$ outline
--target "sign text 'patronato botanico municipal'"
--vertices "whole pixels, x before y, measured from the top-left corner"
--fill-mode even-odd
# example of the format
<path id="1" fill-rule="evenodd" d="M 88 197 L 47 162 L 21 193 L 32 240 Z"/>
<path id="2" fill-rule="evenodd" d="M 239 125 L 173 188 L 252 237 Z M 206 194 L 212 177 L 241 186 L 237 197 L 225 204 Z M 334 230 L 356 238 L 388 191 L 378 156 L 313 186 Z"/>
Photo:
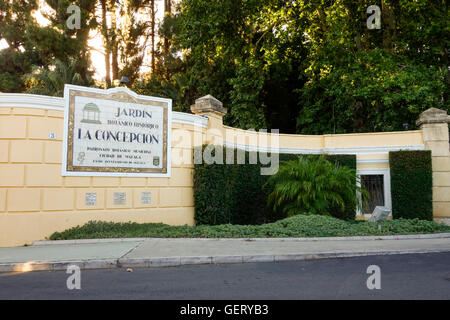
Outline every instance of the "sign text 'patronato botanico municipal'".
<path id="1" fill-rule="evenodd" d="M 126 88 L 122 87 L 105 90 L 66 85 L 64 95 L 65 103 L 63 163 L 62 174 L 78 176 L 119 176 L 166 177 L 170 176 L 170 143 L 171 121 L 171 100 L 167 99 L 138 95 Z"/>

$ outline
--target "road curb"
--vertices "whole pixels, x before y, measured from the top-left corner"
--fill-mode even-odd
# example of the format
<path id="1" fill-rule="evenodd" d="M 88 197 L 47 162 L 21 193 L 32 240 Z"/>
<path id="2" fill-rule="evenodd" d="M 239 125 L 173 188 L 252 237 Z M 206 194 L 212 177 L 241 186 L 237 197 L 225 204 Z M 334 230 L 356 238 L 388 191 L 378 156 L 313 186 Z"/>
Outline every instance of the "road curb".
<path id="1" fill-rule="evenodd" d="M 32 243 L 32 246 L 58 245 L 77 244 L 91 244 L 106 243 L 129 242 L 141 242 L 145 241 L 149 239 L 156 239 L 154 238 L 105 238 L 103 239 L 87 239 L 65 240 L 52 240 L 36 241 Z"/>
<path id="2" fill-rule="evenodd" d="M 101 243 L 124 242 L 143 242 L 149 240 L 180 241 L 264 241 L 276 241 L 297 242 L 326 241 L 349 241 L 372 240 L 389 240 L 424 239 L 429 239 L 450 238 L 450 233 L 439 233 L 435 234 L 422 234 L 400 235 L 374 236 L 363 236 L 341 237 L 322 237 L 300 238 L 118 238 L 96 239 L 59 240 L 53 240 L 37 241 L 33 242 L 32 246 L 56 245 L 79 244 L 92 244 Z"/>
<path id="3" fill-rule="evenodd" d="M 55 271 L 66 270 L 69 265 L 76 265 L 83 269 L 102 269 L 125 268 L 142 268 L 165 267 L 172 267 L 184 265 L 230 264 L 243 263 L 295 261 L 304 260 L 312 260 L 332 258 L 342 258 L 368 256 L 429 253 L 435 253 L 450 252 L 450 249 L 422 250 L 410 249 L 412 250 L 395 250 L 373 251 L 349 252 L 300 253 L 298 254 L 283 254 L 279 255 L 275 254 L 249 255 L 215 256 L 197 256 L 175 257 L 164 257 L 142 258 L 135 259 L 131 258 L 108 259 L 96 260 L 64 261 L 45 262 L 37 261 L 33 261 L 25 263 L 8 263 L 0 264 L 0 272 L 19 272 L 42 271 Z"/>

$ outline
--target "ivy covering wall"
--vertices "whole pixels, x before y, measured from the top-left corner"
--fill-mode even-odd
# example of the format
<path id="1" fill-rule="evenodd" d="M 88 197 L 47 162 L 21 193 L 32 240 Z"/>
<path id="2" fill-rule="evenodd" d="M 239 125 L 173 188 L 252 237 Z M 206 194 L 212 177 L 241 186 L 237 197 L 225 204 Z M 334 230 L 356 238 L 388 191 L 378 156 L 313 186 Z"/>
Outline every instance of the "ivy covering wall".
<path id="1" fill-rule="evenodd" d="M 194 183 L 195 217 L 196 224 L 206 224 L 210 225 L 225 224 L 260 224 L 285 218 L 280 212 L 274 212 L 266 206 L 267 197 L 270 191 L 262 188 L 269 176 L 261 175 L 260 167 L 267 167 L 271 165 L 253 164 L 249 164 L 250 152 L 245 152 L 245 164 L 225 164 L 225 157 L 228 148 L 223 147 L 224 164 L 195 164 L 194 169 Z M 327 160 L 356 170 L 356 155 L 327 155 Z M 292 154 L 279 154 L 279 162 L 293 160 L 302 155 Z M 355 215 L 355 208 L 348 208 L 341 218 L 352 219 Z M 233 149 L 235 159 L 237 159 L 237 150 Z"/>
<path id="2" fill-rule="evenodd" d="M 432 195 L 432 164 L 431 151 L 397 151 L 389 153 L 389 157 L 391 180 L 392 212 L 394 219 L 401 218 L 412 219 L 416 218 L 424 220 L 432 220 L 433 216 Z"/>

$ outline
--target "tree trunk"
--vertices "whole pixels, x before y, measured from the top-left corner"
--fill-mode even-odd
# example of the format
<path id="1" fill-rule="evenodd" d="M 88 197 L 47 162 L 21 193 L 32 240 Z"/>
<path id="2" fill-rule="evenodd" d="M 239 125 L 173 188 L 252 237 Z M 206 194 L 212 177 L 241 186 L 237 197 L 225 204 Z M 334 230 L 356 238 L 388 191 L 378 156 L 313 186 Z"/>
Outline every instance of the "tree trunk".
<path id="1" fill-rule="evenodd" d="M 165 16 L 170 15 L 171 13 L 171 0 L 164 0 L 164 6 Z M 168 54 L 169 48 L 169 41 L 166 35 L 164 38 L 164 55 Z"/>
<path id="2" fill-rule="evenodd" d="M 156 73 L 155 72 L 155 14 L 156 16 L 155 9 L 155 1 L 153 0 L 151 0 L 151 62 L 152 74 Z"/>
<path id="3" fill-rule="evenodd" d="M 321 4 L 320 6 L 319 4 L 317 11 L 318 9 L 318 11 L 320 22 L 321 29 L 323 33 L 326 33 L 327 29 L 326 14 L 324 9 Z"/>
<path id="4" fill-rule="evenodd" d="M 110 60 L 110 55 L 111 57 L 110 48 L 110 43 L 108 35 L 108 31 L 106 17 L 107 8 L 106 4 L 106 0 L 100 0 L 102 12 L 102 34 L 104 38 L 105 60 L 105 72 L 106 70 L 105 80 L 106 88 L 112 87 L 111 86 L 111 81 Z"/>
<path id="5" fill-rule="evenodd" d="M 392 52 L 394 48 L 393 49 L 393 44 L 396 36 L 395 31 L 395 20 L 394 11 L 393 7 L 388 4 L 386 0 L 381 1 L 382 6 L 381 10 L 384 24 L 382 28 L 384 29 L 383 36 L 383 46 L 388 52 Z"/>
<path id="6" fill-rule="evenodd" d="M 112 1 L 111 10 L 111 28 L 112 32 L 111 41 L 111 55 L 112 79 L 114 80 L 119 79 L 118 55 L 118 47 L 119 43 L 117 35 L 117 24 L 116 9 L 115 2 L 114 0 Z"/>

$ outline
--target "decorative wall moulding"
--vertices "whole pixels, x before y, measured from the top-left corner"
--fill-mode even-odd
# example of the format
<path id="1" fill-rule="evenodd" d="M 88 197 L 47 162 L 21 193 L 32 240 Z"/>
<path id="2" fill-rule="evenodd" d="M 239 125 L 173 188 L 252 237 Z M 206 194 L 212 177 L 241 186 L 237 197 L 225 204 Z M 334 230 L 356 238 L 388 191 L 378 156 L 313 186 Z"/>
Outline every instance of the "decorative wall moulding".
<path id="1" fill-rule="evenodd" d="M 318 148 L 314 149 L 298 148 L 276 148 L 257 146 L 238 144 L 230 142 L 224 142 L 224 147 L 232 147 L 249 151 L 264 152 L 274 152 L 282 154 L 353 154 L 357 155 L 376 154 L 387 154 L 391 151 L 410 150 L 423 150 L 425 149 L 424 145 L 397 146 L 375 147 L 342 148 Z"/>
<path id="2" fill-rule="evenodd" d="M 29 94 L 13 93 L 0 93 L 0 108 L 23 108 L 40 109 L 49 110 L 64 111 L 64 98 Z M 172 111 L 172 122 L 175 123 L 184 124 L 206 128 L 208 123 L 208 118 L 188 113 L 178 112 Z"/>

